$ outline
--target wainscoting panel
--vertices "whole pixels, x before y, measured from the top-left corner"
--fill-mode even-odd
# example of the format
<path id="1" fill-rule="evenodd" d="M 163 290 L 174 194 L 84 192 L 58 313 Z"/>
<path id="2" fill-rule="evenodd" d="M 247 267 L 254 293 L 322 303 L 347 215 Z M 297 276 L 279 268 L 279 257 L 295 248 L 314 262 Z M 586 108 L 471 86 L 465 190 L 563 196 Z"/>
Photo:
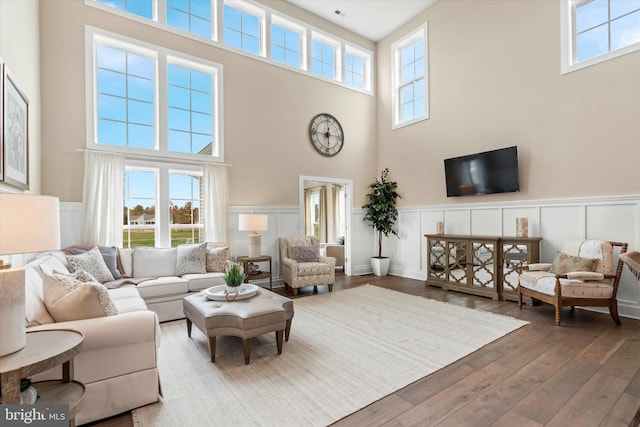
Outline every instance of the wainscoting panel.
<path id="1" fill-rule="evenodd" d="M 629 250 L 638 250 L 640 246 L 640 195 L 494 203 L 482 203 L 409 207 L 400 207 L 398 226 L 400 238 L 393 237 L 383 240 L 383 255 L 391 257 L 390 274 L 421 280 L 426 280 L 426 240 L 423 235 L 436 233 L 436 221 L 444 221 L 446 234 L 515 236 L 515 222 L 518 217 L 529 218 L 529 236 L 539 236 L 543 238 L 541 245 L 541 261 L 551 262 L 565 239 L 594 238 L 629 242 Z M 259 206 L 234 206 L 229 209 L 230 244 L 233 255 L 242 255 L 247 253 L 247 232 L 237 230 L 239 213 L 261 213 L 269 216 L 269 229 L 262 233 L 262 253 L 273 257 L 274 283 L 280 283 L 280 263 L 277 237 L 301 234 L 298 207 Z M 360 275 L 372 273 L 369 258 L 377 253 L 377 234 L 361 219 L 365 216 L 361 208 L 352 210 L 351 244 L 347 248 L 348 274 Z M 61 203 L 61 226 L 62 246 L 68 246 L 80 242 L 82 223 L 82 203 L 66 203 Z M 619 312 L 624 316 L 640 318 L 640 285 L 625 266 L 619 292 Z M 15 265 L 21 265 L 20 260 L 13 261 Z"/>
<path id="2" fill-rule="evenodd" d="M 424 237 L 418 233 L 415 233 L 414 230 L 419 230 L 421 226 L 421 215 L 419 210 L 413 211 L 405 211 L 399 212 L 399 223 L 402 226 L 398 228 L 398 232 L 400 239 L 398 243 L 398 252 L 396 256 L 398 259 L 407 260 L 403 263 L 405 268 L 413 270 L 420 270 L 421 266 L 421 257 L 416 259 L 412 254 L 421 249 L 421 244 Z M 383 256 L 387 256 L 387 251 L 394 246 L 388 244 L 383 249 Z M 397 239 L 395 236 L 391 239 Z M 395 255 L 389 255 L 393 257 Z"/>
<path id="3" fill-rule="evenodd" d="M 540 215 L 538 207 L 519 207 L 513 208 L 507 207 L 502 210 L 503 214 L 502 235 L 507 236 L 516 236 L 516 218 L 528 218 L 528 236 L 540 236 Z"/>
<path id="4" fill-rule="evenodd" d="M 462 209 L 451 206 L 449 209 L 443 209 L 444 226 L 445 234 L 471 234 L 471 209 Z"/>
<path id="5" fill-rule="evenodd" d="M 477 235 L 500 235 L 502 232 L 503 224 L 501 212 L 500 208 L 493 208 L 491 209 L 483 209 L 471 210 L 471 226 L 472 234 Z"/>

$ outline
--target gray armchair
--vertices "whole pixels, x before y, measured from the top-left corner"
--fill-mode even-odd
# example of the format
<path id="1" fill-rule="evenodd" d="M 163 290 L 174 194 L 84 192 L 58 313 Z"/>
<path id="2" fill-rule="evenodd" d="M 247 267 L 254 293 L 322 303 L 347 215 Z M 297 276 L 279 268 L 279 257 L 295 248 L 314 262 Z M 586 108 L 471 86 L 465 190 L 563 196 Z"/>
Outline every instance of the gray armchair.
<path id="1" fill-rule="evenodd" d="M 293 296 L 298 295 L 299 288 L 309 286 L 328 285 L 329 292 L 331 292 L 335 278 L 335 271 L 336 259 L 332 257 L 327 257 L 319 256 L 319 243 L 318 238 L 311 236 L 295 236 L 291 237 L 279 237 L 280 254 L 283 278 L 285 283 L 285 289 L 290 286 L 293 291 Z"/>

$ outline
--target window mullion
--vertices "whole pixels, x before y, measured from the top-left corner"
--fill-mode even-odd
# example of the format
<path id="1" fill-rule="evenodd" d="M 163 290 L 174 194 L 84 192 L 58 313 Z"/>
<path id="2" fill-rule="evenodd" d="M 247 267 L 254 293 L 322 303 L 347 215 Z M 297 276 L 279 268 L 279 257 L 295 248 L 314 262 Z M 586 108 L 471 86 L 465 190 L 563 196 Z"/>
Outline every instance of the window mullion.
<path id="1" fill-rule="evenodd" d="M 163 54 L 158 56 L 156 63 L 156 84 L 155 115 L 156 121 L 155 125 L 156 143 L 157 150 L 164 152 L 168 152 L 168 78 L 167 73 L 168 65 L 167 56 Z"/>

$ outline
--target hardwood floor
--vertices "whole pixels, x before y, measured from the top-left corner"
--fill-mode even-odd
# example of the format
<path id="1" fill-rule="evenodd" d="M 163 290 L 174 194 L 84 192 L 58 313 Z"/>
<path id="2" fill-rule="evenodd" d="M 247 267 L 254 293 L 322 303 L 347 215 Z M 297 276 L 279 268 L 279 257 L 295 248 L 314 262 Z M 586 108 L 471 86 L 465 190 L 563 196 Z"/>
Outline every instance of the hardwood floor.
<path id="1" fill-rule="evenodd" d="M 336 422 L 334 426 L 507 426 L 620 426 L 639 425 L 640 413 L 636 414 L 640 404 L 640 320 L 622 318 L 622 326 L 616 326 L 609 315 L 565 308 L 562 313 L 562 326 L 555 327 L 553 307 L 545 304 L 524 307 L 521 311 L 514 302 L 494 301 L 490 299 L 441 290 L 419 281 L 392 276 L 378 277 L 372 275 L 347 277 L 337 272 L 334 292 L 368 283 L 410 294 L 527 320 L 530 324 L 482 348 L 468 356 Z M 101 427 L 132 427 L 130 412 L 92 424 Z M 296 298 L 303 298 L 313 295 L 313 288 L 304 288 Z M 318 293 L 326 292 L 326 287 L 320 287 Z"/>

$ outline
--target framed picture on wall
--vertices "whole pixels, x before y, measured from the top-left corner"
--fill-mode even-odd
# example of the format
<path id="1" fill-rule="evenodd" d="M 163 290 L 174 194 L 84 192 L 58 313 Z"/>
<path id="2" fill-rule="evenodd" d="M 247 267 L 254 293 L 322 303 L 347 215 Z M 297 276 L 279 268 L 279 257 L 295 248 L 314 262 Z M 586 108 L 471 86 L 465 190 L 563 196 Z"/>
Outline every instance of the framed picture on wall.
<path id="1" fill-rule="evenodd" d="M 29 189 L 28 174 L 28 100 L 24 94 L 19 88 L 5 64 L 3 83 L 3 148 L 2 153 L 4 182 L 24 190 Z"/>

